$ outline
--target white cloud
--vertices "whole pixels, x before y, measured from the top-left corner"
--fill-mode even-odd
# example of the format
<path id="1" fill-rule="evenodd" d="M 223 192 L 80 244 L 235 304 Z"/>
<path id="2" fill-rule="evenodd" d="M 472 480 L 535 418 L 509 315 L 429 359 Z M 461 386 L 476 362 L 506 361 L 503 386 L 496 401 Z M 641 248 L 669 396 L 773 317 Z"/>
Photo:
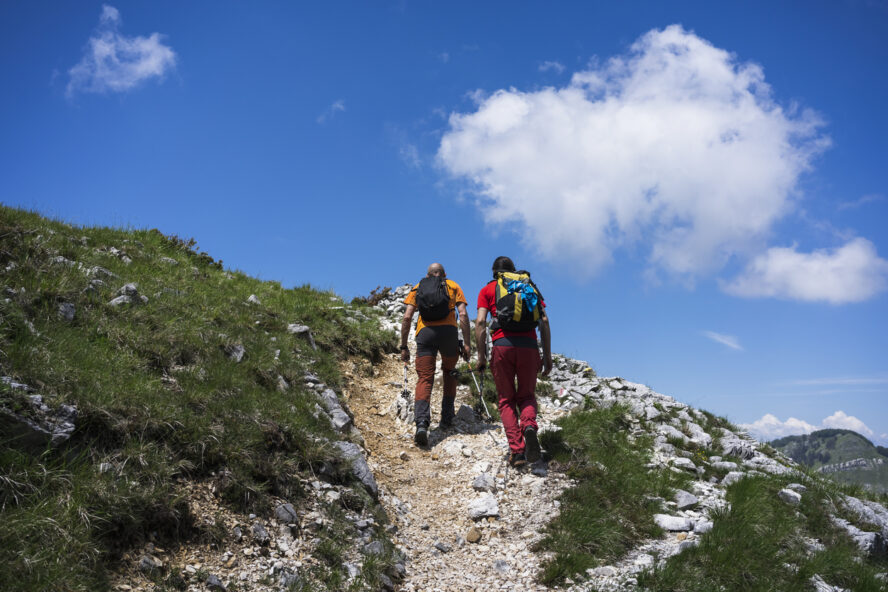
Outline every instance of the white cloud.
<path id="1" fill-rule="evenodd" d="M 806 386 L 828 386 L 832 385 L 845 386 L 878 385 L 888 384 L 888 378 L 880 377 L 831 377 L 827 378 L 792 380 L 790 384 Z"/>
<path id="2" fill-rule="evenodd" d="M 766 414 L 760 419 L 750 424 L 741 424 L 741 427 L 746 430 L 754 437 L 763 441 L 767 441 L 790 435 L 807 434 L 817 430 L 818 428 L 802 420 L 792 417 L 788 418 L 785 422 L 781 422 L 777 417 L 771 414 Z"/>
<path id="3" fill-rule="evenodd" d="M 871 242 L 862 238 L 857 238 L 834 250 L 816 250 L 811 253 L 798 253 L 795 247 L 775 247 L 753 259 L 743 273 L 729 283 L 723 283 L 722 287 L 728 293 L 743 297 L 770 297 L 808 301 L 824 301 L 833 304 L 841 304 L 866 300 L 885 290 L 888 285 L 888 261 L 880 258 Z"/>
<path id="4" fill-rule="evenodd" d="M 739 62 L 734 56 L 675 25 L 643 35 L 625 55 L 575 73 L 568 85 L 525 92 L 510 87 L 484 96 L 473 112 L 452 114 L 438 150 L 438 161 L 449 174 L 471 184 L 488 224 L 517 224 L 528 241 L 546 257 L 592 274 L 612 260 L 614 249 L 644 248 L 652 269 L 688 276 L 718 270 L 731 256 L 757 250 L 775 222 L 791 210 L 797 179 L 830 141 L 818 133 L 822 124 L 814 113 L 777 106 L 759 65 Z"/>
<path id="5" fill-rule="evenodd" d="M 742 351 L 743 347 L 739 344 L 739 340 L 734 336 L 719 333 L 711 331 L 703 331 L 702 334 L 708 338 L 716 342 L 735 350 Z"/>
<path id="6" fill-rule="evenodd" d="M 449 62 L 450 60 L 450 54 L 447 52 L 442 52 L 437 55 L 439 62 L 440 61 L 445 64 Z"/>
<path id="7" fill-rule="evenodd" d="M 346 109 L 344 100 L 339 99 L 333 102 L 322 114 L 317 117 L 317 121 L 320 125 L 324 123 L 328 120 L 331 119 L 339 112 L 344 112 Z"/>
<path id="8" fill-rule="evenodd" d="M 550 71 L 554 71 L 559 74 L 565 70 L 565 66 L 559 62 L 555 61 L 544 61 L 538 66 L 539 71 L 543 72 Z"/>
<path id="9" fill-rule="evenodd" d="M 161 42 L 162 36 L 158 33 L 153 33 L 148 37 L 126 37 L 119 32 L 121 21 L 120 12 L 112 6 L 104 5 L 100 17 L 99 25 L 94 36 L 90 38 L 81 61 L 68 71 L 70 77 L 66 92 L 69 97 L 79 92 L 104 93 L 108 91 L 121 92 L 127 91 L 152 78 L 163 78 L 167 71 L 175 67 L 176 55 L 171 48 Z"/>
<path id="10" fill-rule="evenodd" d="M 837 205 L 837 210 L 856 209 L 861 207 L 864 205 L 871 203 L 879 202 L 884 200 L 886 196 L 879 194 L 869 194 L 861 197 L 858 200 L 842 202 Z"/>
<path id="11" fill-rule="evenodd" d="M 826 418 L 822 422 L 823 426 L 829 428 L 847 429 L 852 430 L 865 436 L 870 437 L 875 436 L 874 432 L 859 419 L 853 416 L 849 416 L 839 409 L 832 415 Z"/>
<path id="12" fill-rule="evenodd" d="M 399 153 L 402 160 L 407 164 L 414 168 L 420 168 L 422 164 L 418 149 L 415 145 L 408 142 L 405 142 L 400 146 Z"/>
<path id="13" fill-rule="evenodd" d="M 838 410 L 828 417 L 824 418 L 818 427 L 799 419 L 791 417 L 784 422 L 780 421 L 777 417 L 771 414 L 766 414 L 758 420 L 750 424 L 741 424 L 742 428 L 746 430 L 754 437 L 763 441 L 767 441 L 790 435 L 807 434 L 820 429 L 833 428 L 852 430 L 871 439 L 876 434 L 863 421 L 840 410 Z"/>

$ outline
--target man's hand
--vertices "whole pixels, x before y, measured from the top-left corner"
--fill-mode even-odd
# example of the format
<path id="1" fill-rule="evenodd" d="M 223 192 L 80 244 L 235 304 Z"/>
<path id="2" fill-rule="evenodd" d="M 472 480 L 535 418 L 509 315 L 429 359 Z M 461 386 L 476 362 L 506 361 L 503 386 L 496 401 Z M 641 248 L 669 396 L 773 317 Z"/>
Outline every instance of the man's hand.
<path id="1" fill-rule="evenodd" d="M 543 353 L 543 367 L 542 376 L 548 376 L 552 369 L 553 365 L 551 351 L 551 335 L 549 321 L 547 313 L 544 311 L 541 316 L 539 324 L 540 335 L 542 343 Z"/>
<path id="2" fill-rule="evenodd" d="M 477 371 L 482 372 L 484 371 L 487 366 L 487 362 L 483 357 L 479 356 L 478 358 L 477 367 Z"/>
<path id="3" fill-rule="evenodd" d="M 470 352 L 470 347 L 467 343 L 463 345 L 461 353 L 461 357 L 465 360 L 463 361 L 469 362 L 471 350 Z"/>
<path id="4" fill-rule="evenodd" d="M 410 362 L 410 358 L 411 358 L 409 349 L 405 348 L 401 350 L 401 359 L 404 364 L 406 364 Z"/>

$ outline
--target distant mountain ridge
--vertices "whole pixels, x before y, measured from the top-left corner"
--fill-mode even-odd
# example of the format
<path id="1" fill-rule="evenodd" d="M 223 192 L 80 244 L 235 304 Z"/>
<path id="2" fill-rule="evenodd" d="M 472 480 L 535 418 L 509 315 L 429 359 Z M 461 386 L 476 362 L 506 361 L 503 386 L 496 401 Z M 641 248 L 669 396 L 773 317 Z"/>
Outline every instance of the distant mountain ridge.
<path id="1" fill-rule="evenodd" d="M 841 482 L 859 484 L 881 492 L 888 492 L 888 448 L 875 445 L 865 437 L 851 430 L 841 429 L 823 429 L 804 435 L 792 436 L 776 439 L 770 443 L 773 447 L 796 461 L 819 471 Z"/>

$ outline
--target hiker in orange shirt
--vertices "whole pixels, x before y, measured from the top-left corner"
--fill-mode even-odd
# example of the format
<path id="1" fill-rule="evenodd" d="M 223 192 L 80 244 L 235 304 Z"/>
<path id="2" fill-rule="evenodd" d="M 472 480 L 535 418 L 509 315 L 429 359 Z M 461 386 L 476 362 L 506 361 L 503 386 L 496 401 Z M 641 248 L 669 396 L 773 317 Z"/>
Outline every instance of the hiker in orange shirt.
<path id="1" fill-rule="evenodd" d="M 470 328 L 466 307 L 467 301 L 459 285 L 447 279 L 443 265 L 434 262 L 428 267 L 427 276 L 410 291 L 404 301 L 406 305 L 401 327 L 401 358 L 405 365 L 410 362 L 410 353 L 407 345 L 409 332 L 414 313 L 418 310 L 420 314 L 417 324 L 415 339 L 417 348 L 415 365 L 418 378 L 415 393 L 415 414 L 416 431 L 414 439 L 418 446 L 427 446 L 430 421 L 430 401 L 434 378 L 437 354 L 441 354 L 443 373 L 443 392 L 440 427 L 446 428 L 452 425 L 455 413 L 456 378 L 450 375 L 461 355 L 467 361 L 470 354 Z M 456 314 L 459 310 L 459 323 L 463 337 L 462 352 L 459 345 Z"/>

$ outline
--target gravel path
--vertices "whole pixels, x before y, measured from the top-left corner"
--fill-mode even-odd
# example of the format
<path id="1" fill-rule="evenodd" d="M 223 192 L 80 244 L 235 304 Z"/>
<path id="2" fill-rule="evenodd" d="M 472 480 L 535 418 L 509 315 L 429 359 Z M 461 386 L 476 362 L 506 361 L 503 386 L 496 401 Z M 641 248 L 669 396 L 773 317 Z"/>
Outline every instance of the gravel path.
<path id="1" fill-rule="evenodd" d="M 374 368 L 372 377 L 361 376 L 360 368 L 345 369 L 351 384 L 345 394 L 369 453 L 368 461 L 380 486 L 380 498 L 397 530 L 393 538 L 408 557 L 407 575 L 400 589 L 407 591 L 490 590 L 548 590 L 535 580 L 545 555 L 531 551 L 534 543 L 541 538 L 541 527 L 559 511 L 556 498 L 570 481 L 540 463 L 522 470 L 511 469 L 506 462 L 508 450 L 501 424 L 485 422 L 464 405 L 470 396 L 469 387 L 460 386 L 457 395 L 458 418 L 451 430 L 432 429 L 428 449 L 417 448 L 413 442 L 413 425 L 399 419 L 392 407 L 403 389 L 403 364 L 394 356 Z M 499 515 L 472 519 L 468 514 L 470 503 L 490 493 L 475 490 L 472 485 L 480 474 L 489 474 Z M 433 429 L 437 424 L 441 395 L 440 363 L 432 398 Z M 415 371 L 408 372 L 408 388 L 415 386 Z M 541 416 L 541 429 L 548 426 Z"/>

